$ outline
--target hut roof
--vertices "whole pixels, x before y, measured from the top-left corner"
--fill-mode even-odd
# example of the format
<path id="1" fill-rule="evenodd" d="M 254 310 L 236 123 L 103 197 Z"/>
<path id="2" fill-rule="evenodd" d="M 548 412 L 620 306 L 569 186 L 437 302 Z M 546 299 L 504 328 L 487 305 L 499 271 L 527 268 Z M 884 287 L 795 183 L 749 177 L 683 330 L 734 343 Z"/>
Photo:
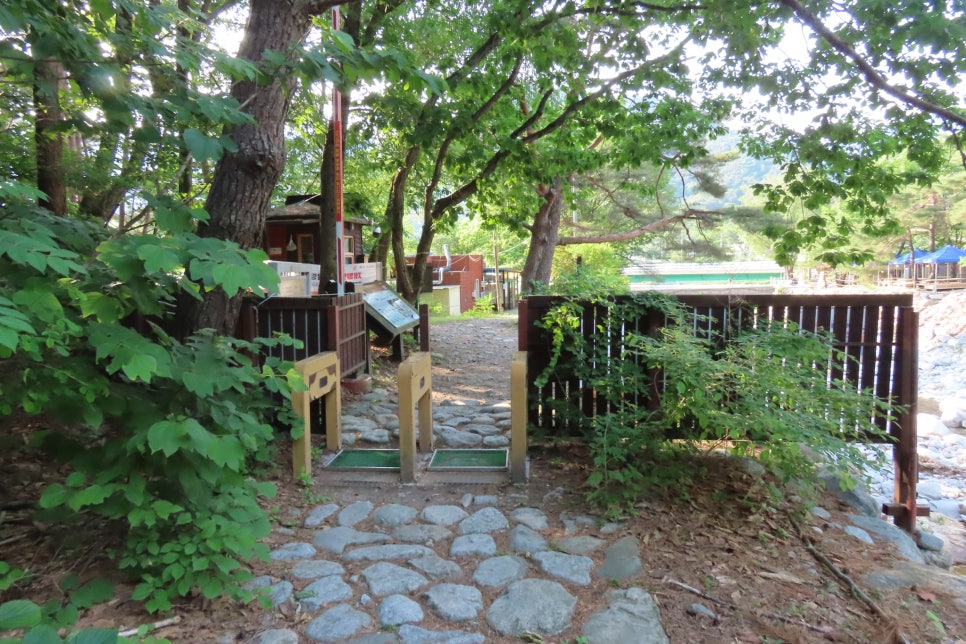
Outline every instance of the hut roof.
<path id="1" fill-rule="evenodd" d="M 320 213 L 320 208 L 318 196 L 309 196 L 304 199 L 281 207 L 269 209 L 267 216 L 267 221 L 280 222 L 302 220 L 317 220 Z M 372 225 L 372 221 L 364 217 L 354 216 L 349 213 L 344 213 L 344 221 L 365 225 Z"/>

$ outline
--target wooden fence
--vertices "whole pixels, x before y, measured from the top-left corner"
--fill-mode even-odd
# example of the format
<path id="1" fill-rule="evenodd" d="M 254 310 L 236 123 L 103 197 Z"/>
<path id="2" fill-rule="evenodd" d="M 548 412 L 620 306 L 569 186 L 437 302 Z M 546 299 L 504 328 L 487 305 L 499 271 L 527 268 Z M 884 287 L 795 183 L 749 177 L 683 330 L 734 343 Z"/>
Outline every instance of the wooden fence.
<path id="1" fill-rule="evenodd" d="M 247 300 L 243 309 L 240 335 L 247 340 L 256 337 L 271 337 L 282 332 L 303 342 L 301 350 L 290 347 L 275 347 L 266 351 L 266 355 L 293 361 L 301 360 L 326 351 L 336 351 L 340 361 L 340 369 L 343 377 L 357 374 L 368 369 L 369 361 L 369 349 L 365 302 L 361 293 L 339 296 L 320 296 L 308 298 L 294 297 L 271 297 L 260 300 Z"/>
<path id="2" fill-rule="evenodd" d="M 733 328 L 753 328 L 762 321 L 790 321 L 809 331 L 825 330 L 834 336 L 837 346 L 849 359 L 831 367 L 834 376 L 891 404 L 897 411 L 895 419 L 877 417 L 877 426 L 891 436 L 896 474 L 894 501 L 883 508 L 901 528 L 912 530 L 917 512 L 916 501 L 917 464 L 915 423 L 918 382 L 918 316 L 912 307 L 912 294 L 886 295 L 749 295 L 739 296 L 683 295 L 677 297 L 690 313 L 692 330 L 696 336 L 727 341 L 721 331 Z M 534 381 L 550 365 L 552 346 L 547 331 L 537 324 L 562 298 L 530 295 L 521 301 L 519 312 L 519 349 L 527 352 L 527 395 L 530 424 L 546 436 L 565 437 L 574 433 L 578 427 L 553 413 L 556 401 L 565 401 L 589 417 L 606 412 L 604 398 L 558 367 L 554 378 L 541 388 Z M 608 307 L 587 304 L 579 328 L 591 356 L 595 354 L 598 343 L 606 342 L 614 356 L 629 333 L 652 335 L 667 323 L 662 312 L 652 309 L 636 320 L 607 321 Z M 653 407 L 661 391 L 657 379 L 649 394 L 636 403 Z M 609 330 L 605 335 L 596 331 L 602 324 Z"/>

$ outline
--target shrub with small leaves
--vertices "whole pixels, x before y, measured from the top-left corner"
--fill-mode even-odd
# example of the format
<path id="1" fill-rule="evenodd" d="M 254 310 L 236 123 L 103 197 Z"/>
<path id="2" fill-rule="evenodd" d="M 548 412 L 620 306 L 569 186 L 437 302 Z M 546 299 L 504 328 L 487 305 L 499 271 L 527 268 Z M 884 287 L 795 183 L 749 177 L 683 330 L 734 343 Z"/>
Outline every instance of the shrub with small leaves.
<path id="1" fill-rule="evenodd" d="M 492 294 L 486 293 L 475 299 L 473 306 L 465 313 L 466 316 L 475 318 L 486 317 L 493 315 L 495 310 L 494 298 Z"/>
<path id="2" fill-rule="evenodd" d="M 710 337 L 696 335 L 695 328 L 707 328 L 706 320 L 689 312 L 671 296 L 643 292 L 625 300 L 571 300 L 552 309 L 542 323 L 552 339 L 551 364 L 535 381 L 539 388 L 552 380 L 576 382 L 595 391 L 597 415 L 588 417 L 567 400 L 554 402 L 554 414 L 583 429 L 593 456 L 594 468 L 588 479 L 590 500 L 616 514 L 630 509 L 644 493 L 655 488 L 681 488 L 693 473 L 686 456 L 700 444 L 725 445 L 737 453 L 756 456 L 782 479 L 807 477 L 814 470 L 817 453 L 846 486 L 855 485 L 857 471 L 870 464 L 856 440 L 884 442 L 889 439 L 873 422 L 873 417 L 889 417 L 895 411 L 868 391 L 859 391 L 842 381 L 828 366 L 848 361 L 827 335 L 806 332 L 792 324 L 759 323 L 753 328 L 728 329 Z M 589 344 L 583 334 L 584 308 L 593 305 L 606 310 L 596 316 L 596 332 L 605 340 Z M 636 322 L 657 311 L 665 321 L 655 332 L 636 331 Z M 660 396 L 652 401 L 653 384 L 660 383 Z"/>

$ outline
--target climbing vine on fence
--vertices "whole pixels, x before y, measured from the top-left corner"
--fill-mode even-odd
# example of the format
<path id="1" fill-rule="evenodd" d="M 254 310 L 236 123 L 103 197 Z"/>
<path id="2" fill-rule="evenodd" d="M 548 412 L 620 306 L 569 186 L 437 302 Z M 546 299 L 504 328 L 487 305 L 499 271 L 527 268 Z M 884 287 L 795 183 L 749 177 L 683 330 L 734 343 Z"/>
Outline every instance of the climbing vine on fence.
<path id="1" fill-rule="evenodd" d="M 722 328 L 711 334 L 696 331 L 713 327 L 671 296 L 643 292 L 626 299 L 569 300 L 552 309 L 541 323 L 552 341 L 551 364 L 536 379 L 537 388 L 552 382 L 575 382 L 594 391 L 594 414 L 578 408 L 572 400 L 552 400 L 557 417 L 582 427 L 595 465 L 588 479 L 590 500 L 614 512 L 625 511 L 646 492 L 662 487 L 682 487 L 692 473 L 686 456 L 707 447 L 723 447 L 740 454 L 756 456 L 782 479 L 808 477 L 820 460 L 834 471 L 843 485 L 850 487 L 869 458 L 858 446 L 858 441 L 885 442 L 889 440 L 872 420 L 895 413 L 886 402 L 841 380 L 832 367 L 847 360 L 828 335 L 808 332 L 791 323 L 761 321 L 749 328 Z M 597 307 L 593 343 L 586 337 L 587 307 Z M 658 315 L 661 323 L 637 331 L 638 321 Z"/>

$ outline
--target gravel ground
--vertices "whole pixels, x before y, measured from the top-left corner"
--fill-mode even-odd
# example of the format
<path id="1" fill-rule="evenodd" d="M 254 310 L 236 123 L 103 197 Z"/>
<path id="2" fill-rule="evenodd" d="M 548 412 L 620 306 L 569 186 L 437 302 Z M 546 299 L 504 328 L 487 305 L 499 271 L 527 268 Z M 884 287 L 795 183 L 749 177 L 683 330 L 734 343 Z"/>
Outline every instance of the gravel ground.
<path id="1" fill-rule="evenodd" d="M 430 347 L 433 358 L 433 377 L 434 401 L 440 402 L 450 399 L 475 400 L 482 404 L 506 401 L 510 396 L 510 368 L 513 355 L 517 348 L 517 314 L 515 310 L 499 316 L 484 318 L 463 318 L 436 324 L 430 323 Z"/>

